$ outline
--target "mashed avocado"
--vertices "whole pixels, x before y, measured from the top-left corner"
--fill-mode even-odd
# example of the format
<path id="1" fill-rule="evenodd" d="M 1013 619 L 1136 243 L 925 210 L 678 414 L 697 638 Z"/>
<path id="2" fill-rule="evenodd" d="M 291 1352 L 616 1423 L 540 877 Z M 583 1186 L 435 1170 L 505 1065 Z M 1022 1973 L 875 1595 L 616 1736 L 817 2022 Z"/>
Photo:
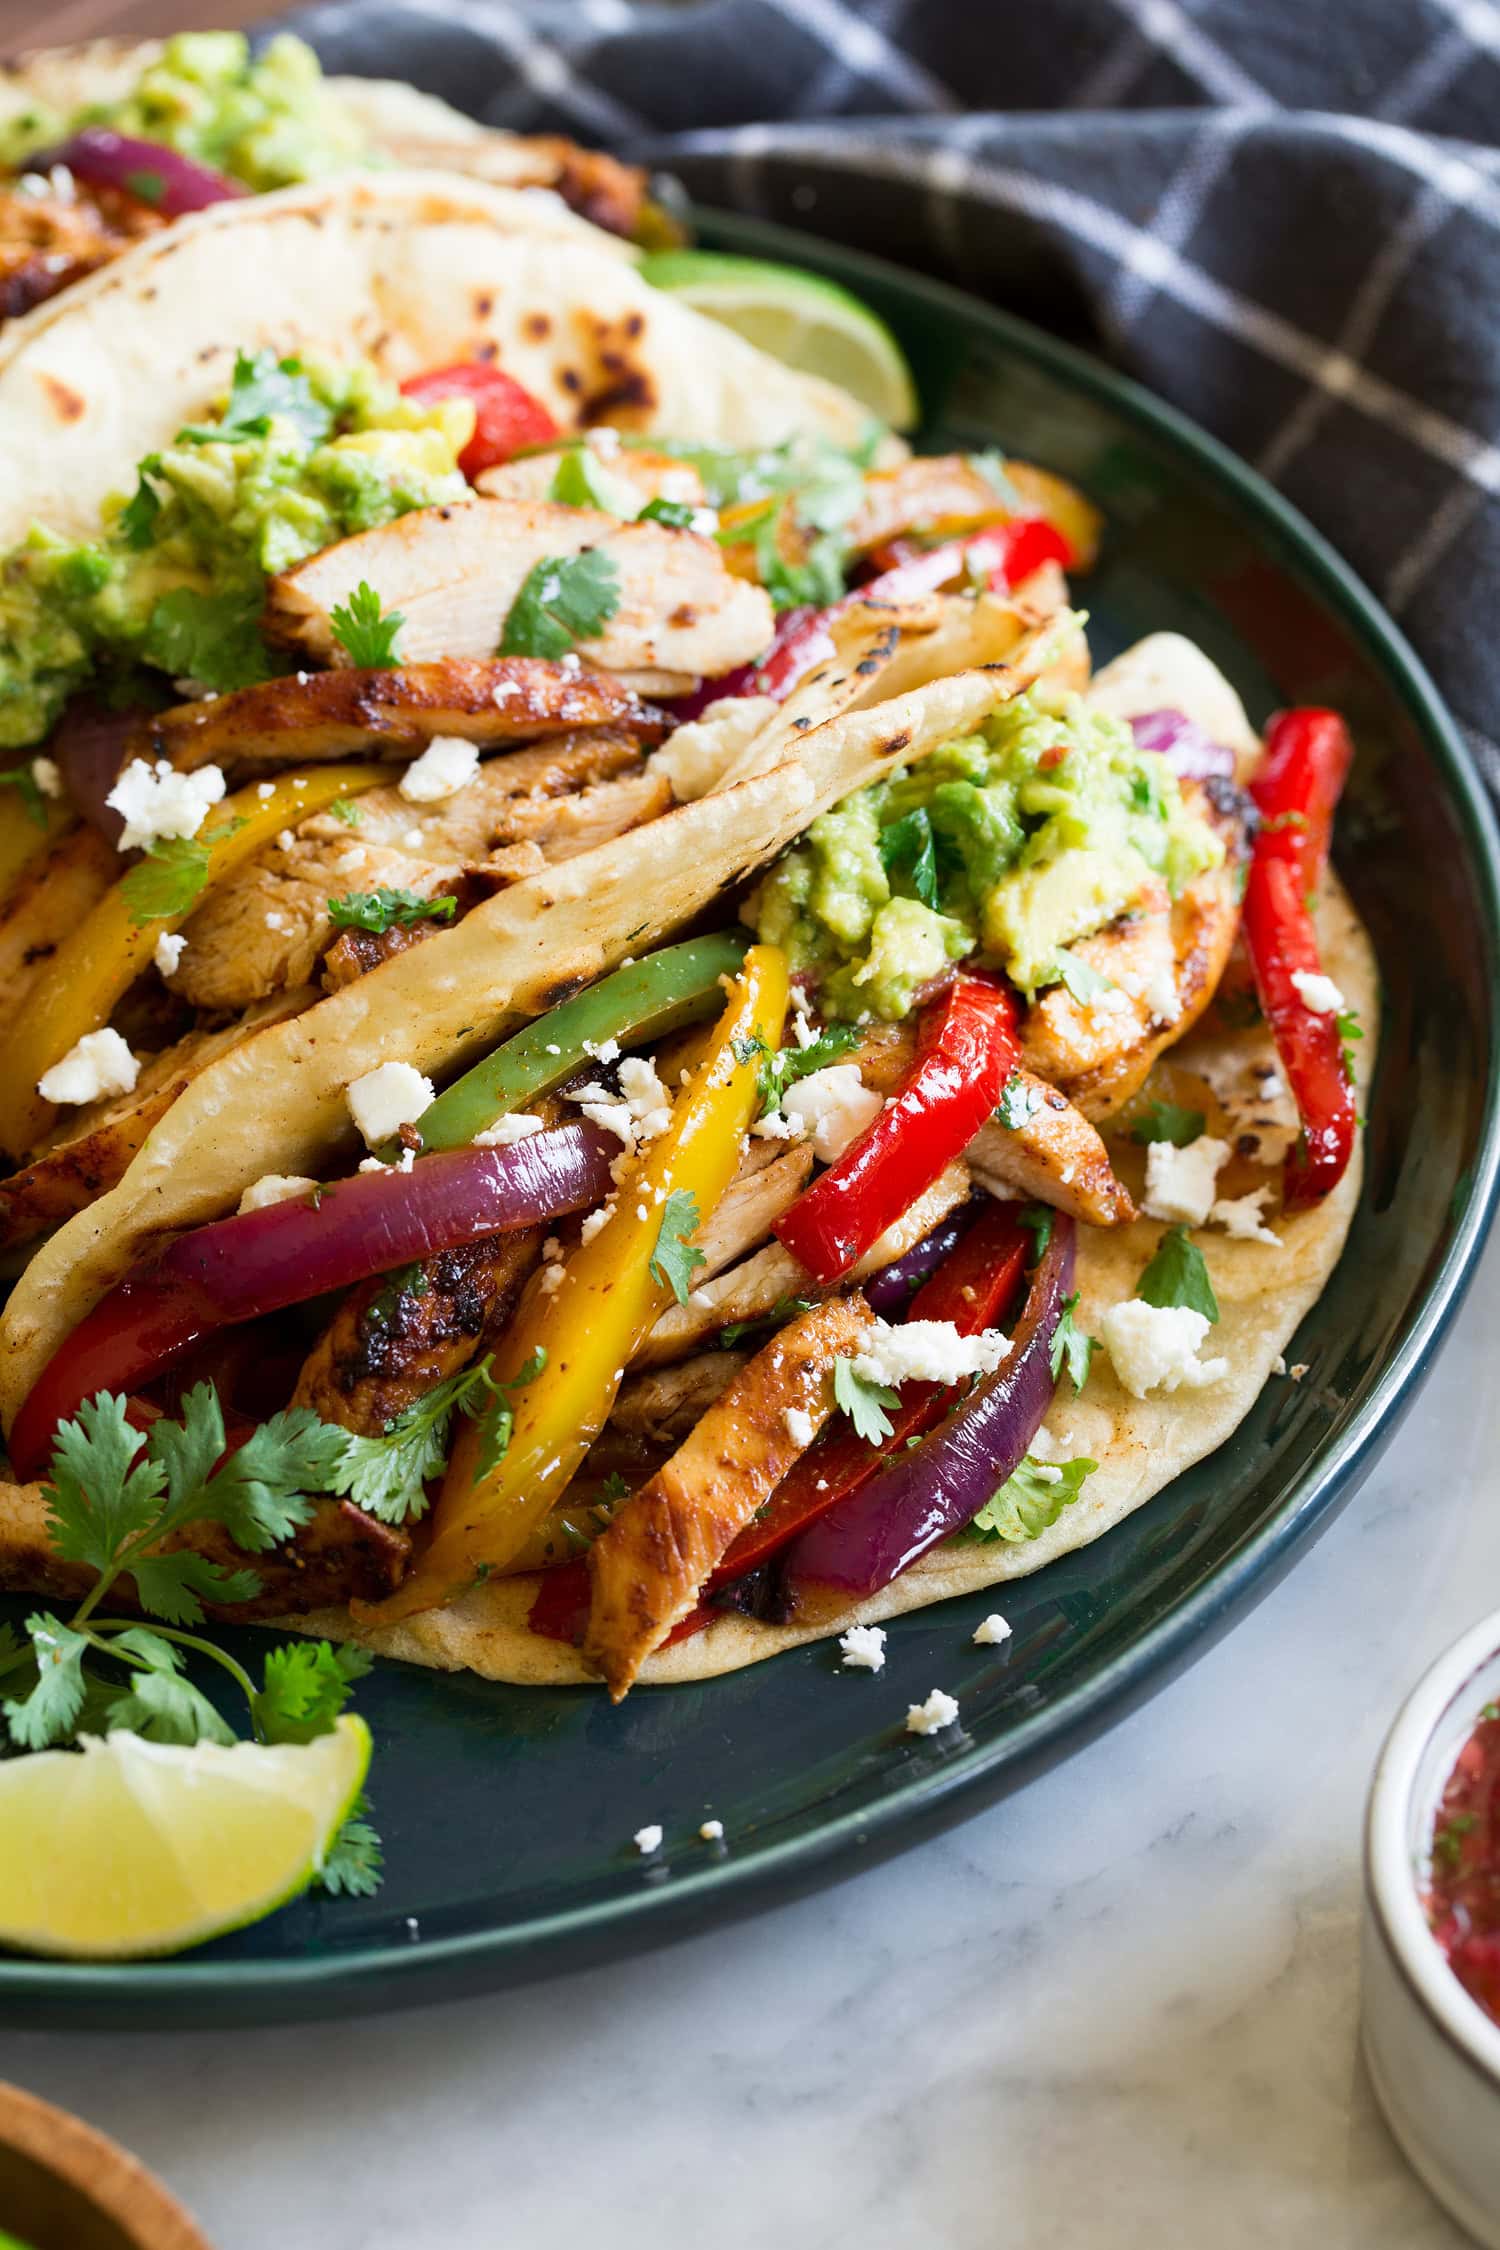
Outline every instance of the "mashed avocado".
<path id="1" fill-rule="evenodd" d="M 259 57 L 252 59 L 247 38 L 237 32 L 195 32 L 171 37 L 125 98 L 65 113 L 37 108 L 8 121 L 0 131 L 0 163 L 17 169 L 33 154 L 88 125 L 104 125 L 120 133 L 161 143 L 261 192 L 373 161 L 361 130 L 326 89 L 316 54 L 300 40 L 286 33 L 273 38 Z"/>
<path id="2" fill-rule="evenodd" d="M 1128 727 L 1069 698 L 1052 705 L 1033 693 L 1002 708 L 978 735 L 953 741 L 921 762 L 857 793 L 818 818 L 764 878 L 746 905 L 745 916 L 760 937 L 787 949 L 794 970 L 816 974 L 822 1012 L 847 1019 L 903 1017 L 918 991 L 952 962 L 972 954 L 1004 970 L 1028 994 L 1062 976 L 1059 952 L 1108 923 L 1136 901 L 1151 876 L 1162 878 L 1171 894 L 1224 857 L 1218 837 L 1184 805 L 1176 778 L 1161 757 L 1138 750 Z"/>
<path id="3" fill-rule="evenodd" d="M 44 739 L 68 694 L 95 669 L 140 663 L 221 691 L 267 677 L 275 668 L 258 629 L 266 578 L 349 534 L 374 527 L 410 510 L 467 496 L 456 458 L 473 432 L 473 405 L 457 398 L 422 406 L 401 397 L 366 365 L 321 369 L 265 354 L 239 358 L 230 392 L 219 412 L 139 464 L 135 493 L 108 503 L 98 540 L 70 546 L 40 527 L 0 565 L 0 746 L 25 746 Z"/>

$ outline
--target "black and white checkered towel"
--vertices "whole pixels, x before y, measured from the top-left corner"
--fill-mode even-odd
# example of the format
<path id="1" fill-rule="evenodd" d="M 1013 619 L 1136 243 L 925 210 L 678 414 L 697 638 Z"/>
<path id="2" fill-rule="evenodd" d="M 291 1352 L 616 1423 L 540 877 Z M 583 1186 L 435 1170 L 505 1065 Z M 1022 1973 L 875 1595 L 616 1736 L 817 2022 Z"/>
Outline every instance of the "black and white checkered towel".
<path id="1" fill-rule="evenodd" d="M 1396 615 L 1436 673 L 1493 788 L 1500 785 L 1500 421 L 1500 0 L 712 0 L 639 7 L 615 0 L 333 0 L 294 19 L 334 68 L 406 77 L 499 127 L 558 130 L 669 166 L 701 200 L 781 219 L 945 277 L 1099 349 L 1223 438 L 1318 523 Z"/>

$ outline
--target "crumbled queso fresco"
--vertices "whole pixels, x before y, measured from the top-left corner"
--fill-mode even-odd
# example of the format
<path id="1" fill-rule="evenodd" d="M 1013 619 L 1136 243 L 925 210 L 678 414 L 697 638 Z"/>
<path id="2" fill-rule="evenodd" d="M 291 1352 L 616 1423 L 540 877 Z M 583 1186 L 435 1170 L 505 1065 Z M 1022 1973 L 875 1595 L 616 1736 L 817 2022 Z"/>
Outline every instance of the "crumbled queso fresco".
<path id="1" fill-rule="evenodd" d="M 225 778 L 218 765 L 209 764 L 190 772 L 179 772 L 163 758 L 154 765 L 136 757 L 128 765 L 104 801 L 122 815 L 125 824 L 116 848 L 123 852 L 146 847 L 161 839 L 184 839 L 196 836 L 211 806 L 224 798 Z"/>
<path id="2" fill-rule="evenodd" d="M 662 1844 L 664 1831 L 659 1823 L 650 1823 L 635 1832 L 633 1840 L 638 1851 L 645 1857 L 659 1850 Z"/>
<path id="3" fill-rule="evenodd" d="M 542 1117 L 531 1113 L 519 1112 L 502 1116 L 491 1126 L 474 1135 L 472 1146 L 507 1148 L 543 1130 L 545 1122 Z"/>
<path id="4" fill-rule="evenodd" d="M 878 1626 L 856 1626 L 850 1628 L 841 1635 L 839 1644 L 845 1669 L 865 1669 L 875 1674 L 882 1670 L 885 1660 L 886 1631 Z"/>
<path id="5" fill-rule="evenodd" d="M 807 1410 L 797 1407 L 789 1407 L 784 1412 L 784 1423 L 791 1442 L 801 1450 L 811 1445 L 816 1430 L 811 1414 Z"/>
<path id="6" fill-rule="evenodd" d="M 153 961 L 160 974 L 165 978 L 173 974 L 177 968 L 188 941 L 183 935 L 163 932 L 157 939 L 153 952 Z"/>
<path id="7" fill-rule="evenodd" d="M 1203 1134 L 1183 1148 L 1161 1140 L 1148 1146 L 1146 1188 L 1143 1208 L 1148 1216 L 1198 1227 L 1207 1221 L 1214 1202 L 1217 1176 L 1232 1154 L 1229 1143 Z"/>
<path id="8" fill-rule="evenodd" d="M 243 1191 L 237 1213 L 241 1215 L 303 1196 L 317 1189 L 318 1183 L 310 1177 L 270 1173 L 262 1176 Z"/>
<path id="9" fill-rule="evenodd" d="M 921 1736 L 929 1736 L 953 1724 L 958 1720 L 960 1707 L 957 1699 L 939 1689 L 934 1689 L 922 1704 L 909 1706 L 905 1724 L 907 1732 Z"/>
<path id="10" fill-rule="evenodd" d="M 368 1148 L 373 1149 L 396 1133 L 403 1124 L 414 1123 L 436 1098 L 432 1082 L 406 1062 L 389 1062 L 376 1067 L 351 1083 L 345 1091 L 350 1113 Z"/>
<path id="11" fill-rule="evenodd" d="M 951 1321 L 911 1321 L 896 1327 L 877 1319 L 868 1335 L 863 1349 L 851 1360 L 855 1375 L 894 1388 L 913 1380 L 951 1385 L 973 1375 L 992 1373 L 1010 1352 L 1010 1339 L 992 1330 L 964 1336 Z"/>
<path id="12" fill-rule="evenodd" d="M 1339 986 L 1330 978 L 1318 972 L 1294 971 L 1290 980 L 1299 997 L 1311 1013 L 1319 1015 L 1338 1014 L 1344 1010 L 1346 1001 Z"/>
<path id="13" fill-rule="evenodd" d="M 473 780 L 478 770 L 479 752 L 473 743 L 457 736 L 438 736 L 433 738 L 423 753 L 405 769 L 398 784 L 400 794 L 410 802 L 419 803 L 439 802 L 457 793 Z"/>
<path id="14" fill-rule="evenodd" d="M 140 1065 L 118 1030 L 107 1028 L 84 1035 L 38 1082 L 37 1089 L 43 1100 L 71 1106 L 85 1104 L 108 1095 L 130 1093 L 135 1087 Z"/>
<path id="15" fill-rule="evenodd" d="M 1101 1338 L 1124 1388 L 1139 1399 L 1158 1389 L 1174 1392 L 1181 1388 L 1201 1388 L 1223 1380 L 1229 1371 L 1229 1361 L 1221 1356 L 1202 1362 L 1196 1356 L 1211 1327 L 1206 1316 L 1189 1307 L 1160 1307 L 1132 1298 L 1107 1309 L 1100 1322 Z"/>
<path id="16" fill-rule="evenodd" d="M 999 1645 L 1012 1636 L 1012 1628 L 1000 1613 L 991 1613 L 983 1619 L 972 1635 L 974 1645 Z"/>

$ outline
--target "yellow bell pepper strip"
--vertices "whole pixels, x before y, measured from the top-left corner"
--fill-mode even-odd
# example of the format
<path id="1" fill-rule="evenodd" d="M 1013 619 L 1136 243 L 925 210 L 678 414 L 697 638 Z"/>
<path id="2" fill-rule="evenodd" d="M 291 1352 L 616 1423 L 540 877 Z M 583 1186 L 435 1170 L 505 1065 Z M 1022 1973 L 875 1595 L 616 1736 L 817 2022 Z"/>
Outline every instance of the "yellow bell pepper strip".
<path id="1" fill-rule="evenodd" d="M 383 1603 L 354 1607 L 364 1621 L 388 1623 L 444 1604 L 508 1563 L 530 1540 L 575 1474 L 610 1413 L 625 1368 L 645 1335 L 675 1294 L 659 1252 L 669 1197 L 692 1198 L 694 1227 L 714 1209 L 736 1171 L 745 1130 L 756 1107 L 758 1066 L 763 1052 L 779 1047 L 789 998 L 788 965 L 780 948 L 752 946 L 697 1070 L 675 1101 L 670 1125 L 627 1170 L 607 1222 L 570 1255 L 557 1289 L 534 1293 L 495 1355 L 492 1373 L 498 1387 L 509 1385 L 513 1423 L 504 1452 L 492 1463 L 496 1432 L 488 1416 L 459 1432 L 434 1514 L 432 1542 L 404 1584 Z"/>
<path id="2" fill-rule="evenodd" d="M 86 1034 L 105 1025 L 128 987 L 146 970 L 160 936 L 180 928 L 210 890 L 265 848 L 284 827 L 292 826 L 340 798 L 350 798 L 392 779 L 391 767 L 370 763 L 323 767 L 278 776 L 273 782 L 248 785 L 217 805 L 202 841 L 208 849 L 203 883 L 185 912 L 134 920 L 127 877 L 122 877 L 57 949 L 10 1038 L 0 1090 L 0 1149 L 17 1159 L 37 1143 L 56 1111 L 37 1091 L 39 1080 Z"/>
<path id="3" fill-rule="evenodd" d="M 8 788 L 0 790 L 0 906 L 8 898 L 27 866 L 58 838 L 65 828 L 73 824 L 77 816 L 65 801 L 44 800 L 41 819 L 19 790 Z"/>

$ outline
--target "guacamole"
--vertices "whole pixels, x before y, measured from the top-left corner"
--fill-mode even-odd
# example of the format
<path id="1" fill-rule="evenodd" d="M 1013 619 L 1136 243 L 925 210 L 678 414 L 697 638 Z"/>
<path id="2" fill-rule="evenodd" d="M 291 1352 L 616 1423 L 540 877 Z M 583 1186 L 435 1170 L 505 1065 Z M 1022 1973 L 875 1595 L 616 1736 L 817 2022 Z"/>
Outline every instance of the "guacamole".
<path id="1" fill-rule="evenodd" d="M 290 34 L 278 34 L 254 60 L 245 36 L 237 32 L 193 32 L 171 37 L 124 98 L 65 113 L 38 107 L 0 126 L 0 164 L 19 169 L 30 156 L 91 124 L 162 144 L 260 192 L 374 161 L 360 129 L 326 88 L 316 54 Z"/>
<path id="2" fill-rule="evenodd" d="M 473 404 L 453 397 L 422 406 L 403 397 L 365 365 L 322 369 L 266 354 L 239 357 L 229 395 L 215 414 L 139 464 L 135 492 L 108 503 L 98 539 L 73 546 L 40 527 L 0 565 L 0 745 L 18 748 L 44 739 L 66 699 L 99 665 L 112 672 L 139 663 L 220 691 L 268 677 L 276 667 L 259 633 L 266 578 L 347 535 L 377 526 L 409 510 L 463 498 L 469 492 L 456 460 L 473 431 Z"/>
<path id="3" fill-rule="evenodd" d="M 980 734 L 952 741 L 915 766 L 860 791 L 812 822 L 805 838 L 782 856 L 748 900 L 744 915 L 761 939 L 786 948 L 794 971 L 815 973 L 821 1012 L 848 1020 L 902 1018 L 920 989 L 952 963 L 970 955 L 1004 970 L 1027 995 L 1064 977 L 1066 947 L 1103 927 L 1136 901 L 1151 876 L 1162 878 L 1171 895 L 1224 857 L 1220 840 L 1183 802 L 1177 779 L 1161 757 L 1138 749 L 1128 727 L 1067 697 L 1052 704 L 1033 691 L 997 711 Z"/>

